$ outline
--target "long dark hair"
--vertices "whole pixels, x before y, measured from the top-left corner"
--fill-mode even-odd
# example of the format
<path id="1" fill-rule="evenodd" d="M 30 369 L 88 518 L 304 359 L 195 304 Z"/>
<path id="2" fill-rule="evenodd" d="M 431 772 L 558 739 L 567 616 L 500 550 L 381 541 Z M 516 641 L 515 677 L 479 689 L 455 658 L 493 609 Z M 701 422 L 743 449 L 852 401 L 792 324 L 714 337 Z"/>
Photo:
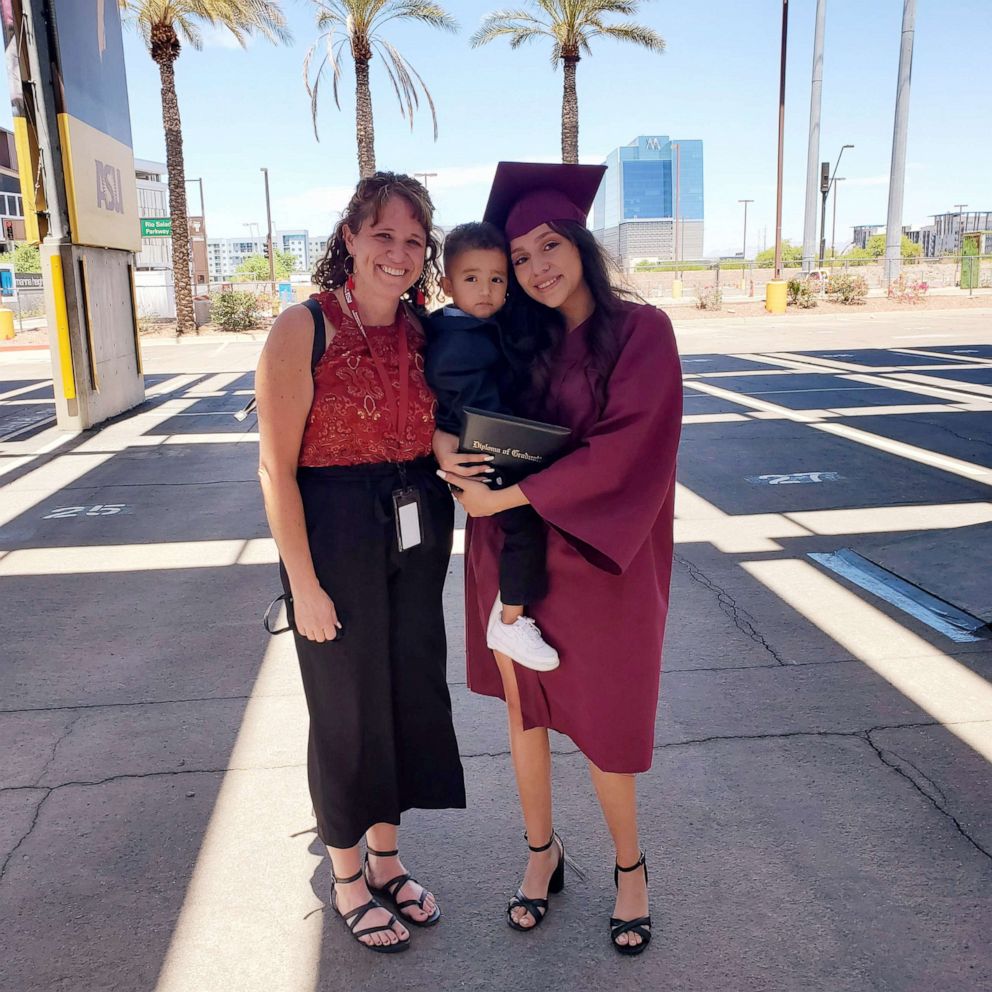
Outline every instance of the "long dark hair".
<path id="1" fill-rule="evenodd" d="M 425 231 L 426 245 L 424 268 L 420 278 L 401 296 L 407 303 L 421 311 L 423 307 L 417 302 L 418 290 L 426 301 L 437 296 L 440 289 L 440 241 L 433 225 L 434 207 L 427 190 L 420 182 L 407 175 L 390 172 L 378 172 L 360 180 L 353 195 L 335 228 L 324 255 L 315 268 L 312 278 L 315 285 L 326 292 L 344 285 L 350 272 L 346 265 L 349 256 L 344 239 L 344 227 L 356 234 L 366 222 L 377 223 L 382 209 L 391 197 L 400 196 L 409 204 L 415 218 Z"/>
<path id="2" fill-rule="evenodd" d="M 619 274 L 616 264 L 585 226 L 575 221 L 550 222 L 548 226 L 575 246 L 579 253 L 584 279 L 594 300 L 594 310 L 590 318 L 587 338 L 591 350 L 593 367 L 600 373 L 597 400 L 602 408 L 606 401 L 606 384 L 619 355 L 619 343 L 614 327 L 623 303 L 636 297 L 616 285 Z M 526 294 L 513 274 L 507 303 L 500 320 L 513 351 L 517 353 L 517 364 L 527 364 L 526 374 L 518 378 L 518 387 L 523 398 L 537 404 L 548 390 L 552 355 L 567 332 L 564 318 L 558 311 L 537 302 Z"/>

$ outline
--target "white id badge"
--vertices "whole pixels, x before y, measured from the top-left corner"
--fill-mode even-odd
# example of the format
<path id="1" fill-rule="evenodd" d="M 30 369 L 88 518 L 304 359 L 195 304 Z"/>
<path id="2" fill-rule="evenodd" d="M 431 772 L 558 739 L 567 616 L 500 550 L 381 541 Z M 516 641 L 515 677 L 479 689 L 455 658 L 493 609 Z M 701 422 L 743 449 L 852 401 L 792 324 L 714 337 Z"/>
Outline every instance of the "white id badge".
<path id="1" fill-rule="evenodd" d="M 420 510 L 420 491 L 414 487 L 409 487 L 392 492 L 399 550 L 406 551 L 421 544 L 423 540 L 423 535 Z"/>

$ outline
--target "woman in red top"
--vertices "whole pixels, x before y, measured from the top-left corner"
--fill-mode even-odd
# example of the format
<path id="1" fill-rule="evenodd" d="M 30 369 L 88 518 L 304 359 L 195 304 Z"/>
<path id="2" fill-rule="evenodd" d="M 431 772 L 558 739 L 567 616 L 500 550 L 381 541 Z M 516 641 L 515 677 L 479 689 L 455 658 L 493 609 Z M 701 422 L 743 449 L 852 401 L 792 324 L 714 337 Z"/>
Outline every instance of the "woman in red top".
<path id="1" fill-rule="evenodd" d="M 331 901 L 357 940 L 376 951 L 392 953 L 409 947 L 407 923 L 429 927 L 441 917 L 435 898 L 408 874 L 398 857 L 397 826 L 405 809 L 465 807 L 465 792 L 445 675 L 446 646 L 441 597 L 451 546 L 454 513 L 446 485 L 437 479 L 431 451 L 435 404 L 423 374 L 424 334 L 414 310 L 437 281 L 437 243 L 432 227 L 432 206 L 425 187 L 406 176 L 378 173 L 360 182 L 315 273 L 317 313 L 305 305 L 290 307 L 274 322 L 259 363 L 256 380 L 260 439 L 260 476 L 268 520 L 280 554 L 283 583 L 292 604 L 296 645 L 310 717 L 308 773 L 318 832 L 330 853 L 335 883 Z M 312 366 L 312 350 L 322 328 L 327 348 Z M 378 898 L 389 899 L 402 921 L 382 906 Z M 358 844 L 364 835 L 368 852 L 362 865 Z"/>

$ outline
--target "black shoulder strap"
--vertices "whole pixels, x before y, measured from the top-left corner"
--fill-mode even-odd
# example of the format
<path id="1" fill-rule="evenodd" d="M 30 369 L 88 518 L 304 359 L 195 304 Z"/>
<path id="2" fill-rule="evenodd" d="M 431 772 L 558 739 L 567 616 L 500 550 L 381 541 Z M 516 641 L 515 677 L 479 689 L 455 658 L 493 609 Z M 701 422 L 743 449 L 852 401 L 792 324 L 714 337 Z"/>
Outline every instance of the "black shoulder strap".
<path id="1" fill-rule="evenodd" d="M 315 370 L 318 363 L 326 350 L 326 342 L 325 325 L 323 311 L 318 301 L 314 299 L 307 299 L 302 303 L 311 313 L 314 325 L 314 335 L 311 359 L 311 371 Z"/>

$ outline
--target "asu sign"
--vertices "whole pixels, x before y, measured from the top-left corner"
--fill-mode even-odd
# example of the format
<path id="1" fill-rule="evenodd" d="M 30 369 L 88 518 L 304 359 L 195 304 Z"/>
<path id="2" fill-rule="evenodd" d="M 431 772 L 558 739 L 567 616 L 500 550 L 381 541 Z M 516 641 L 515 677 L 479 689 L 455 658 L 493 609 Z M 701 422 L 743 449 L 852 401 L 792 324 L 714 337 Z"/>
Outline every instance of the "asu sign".
<path id="1" fill-rule="evenodd" d="M 106 0 L 52 0 L 58 49 L 59 92 L 58 125 L 65 166 L 66 189 L 71 233 L 73 243 L 135 251 L 140 250 L 139 218 L 120 18 L 117 3 Z"/>

